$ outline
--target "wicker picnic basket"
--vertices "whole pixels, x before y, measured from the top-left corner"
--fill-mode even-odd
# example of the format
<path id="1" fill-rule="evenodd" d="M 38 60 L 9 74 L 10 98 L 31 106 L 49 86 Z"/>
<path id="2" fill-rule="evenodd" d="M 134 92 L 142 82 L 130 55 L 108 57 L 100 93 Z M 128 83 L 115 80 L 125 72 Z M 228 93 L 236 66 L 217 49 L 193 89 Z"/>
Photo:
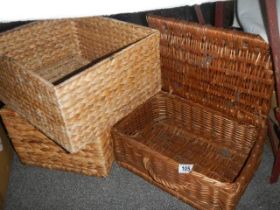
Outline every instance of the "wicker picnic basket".
<path id="1" fill-rule="evenodd" d="M 53 140 L 70 152 L 76 152 L 89 143 L 103 137 L 104 133 L 108 132 L 112 125 L 150 97 L 160 90 L 159 34 L 156 30 L 103 17 L 93 17 L 89 18 L 58 20 L 50 20 L 34 22 L 4 33 L 0 34 L 0 100 L 22 116 Z"/>
<path id="2" fill-rule="evenodd" d="M 8 134 L 21 161 L 25 164 L 43 167 L 51 169 L 56 169 L 96 176 L 108 176 L 113 161 L 112 144 L 108 141 L 97 140 L 90 144 L 80 151 L 74 154 L 69 153 L 62 148 L 36 128 L 14 111 L 5 107 L 0 110 L 0 112 L 3 122 L 8 132 Z M 110 133 L 106 134 L 110 136 Z"/>
<path id="3" fill-rule="evenodd" d="M 193 23 L 152 16 L 148 18 L 148 22 L 151 27 L 161 30 L 161 60 L 163 91 L 148 100 L 119 122 L 111 129 L 114 141 L 115 158 L 120 165 L 143 177 L 150 182 L 199 209 L 234 209 L 260 162 L 263 149 L 264 139 L 266 132 L 266 117 L 269 109 L 273 86 L 273 74 L 268 45 L 258 37 L 244 33 L 204 26 Z M 193 164 L 193 170 L 190 165 L 185 165 L 188 170 L 183 171 L 180 164 Z"/>

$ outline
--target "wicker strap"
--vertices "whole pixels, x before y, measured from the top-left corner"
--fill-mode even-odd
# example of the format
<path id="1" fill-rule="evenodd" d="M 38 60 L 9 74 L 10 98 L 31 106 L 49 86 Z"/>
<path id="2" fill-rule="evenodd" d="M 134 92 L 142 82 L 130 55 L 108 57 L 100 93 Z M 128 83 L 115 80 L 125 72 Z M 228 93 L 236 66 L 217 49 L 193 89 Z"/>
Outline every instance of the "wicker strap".
<path id="1" fill-rule="evenodd" d="M 188 184 L 187 183 L 183 185 L 179 183 L 179 184 L 170 183 L 170 182 L 164 179 L 158 177 L 152 169 L 151 165 L 150 167 L 150 162 L 149 158 L 145 157 L 143 159 L 143 163 L 144 167 L 152 178 L 155 181 L 164 186 L 170 188 L 168 189 L 177 190 L 183 190 L 188 188 Z"/>

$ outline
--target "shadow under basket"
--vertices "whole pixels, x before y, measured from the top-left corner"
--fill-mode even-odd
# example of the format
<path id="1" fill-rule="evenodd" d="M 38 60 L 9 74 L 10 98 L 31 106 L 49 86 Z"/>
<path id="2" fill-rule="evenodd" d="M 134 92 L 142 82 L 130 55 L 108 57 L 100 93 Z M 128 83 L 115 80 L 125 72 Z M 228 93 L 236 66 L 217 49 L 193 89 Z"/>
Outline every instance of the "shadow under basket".
<path id="1" fill-rule="evenodd" d="M 8 134 L 16 151 L 22 163 L 29 165 L 37 166 L 52 169 L 63 170 L 91 176 L 99 176 L 103 177 L 108 175 L 112 165 L 113 157 L 111 141 L 107 141 L 109 134 L 103 137 L 107 140 L 98 139 L 80 151 L 74 154 L 69 153 L 46 136 L 14 111 L 4 107 L 0 112 L 4 124 L 8 132 Z"/>
<path id="2" fill-rule="evenodd" d="M 162 91 L 152 97 L 115 125 L 112 129 L 112 135 L 116 162 L 152 183 L 198 209 L 234 209 L 260 163 L 263 150 L 264 138 L 266 131 L 266 119 L 273 87 L 273 77 L 270 58 L 267 44 L 257 37 L 242 33 L 229 31 L 177 20 L 159 17 L 148 17 L 148 22 L 151 27 L 161 30 L 161 51 Z M 193 169 L 184 170 L 183 166 L 190 167 Z"/>

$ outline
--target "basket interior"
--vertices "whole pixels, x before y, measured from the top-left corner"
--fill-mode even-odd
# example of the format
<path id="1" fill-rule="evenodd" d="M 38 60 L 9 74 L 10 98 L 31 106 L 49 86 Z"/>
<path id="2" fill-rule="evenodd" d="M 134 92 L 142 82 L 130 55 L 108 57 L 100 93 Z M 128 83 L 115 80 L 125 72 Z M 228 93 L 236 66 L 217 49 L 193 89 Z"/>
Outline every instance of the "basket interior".
<path id="1" fill-rule="evenodd" d="M 159 153 L 173 160 L 177 163 L 190 164 L 194 164 L 194 171 L 223 182 L 232 182 L 236 179 L 246 160 L 257 137 L 257 130 L 254 126 L 248 125 L 243 125 L 233 120 L 227 118 L 218 113 L 189 102 L 184 99 L 161 92 L 157 95 L 138 108 L 132 113 L 121 121 L 116 126 L 117 131 L 145 145 L 150 149 Z"/>
<path id="2" fill-rule="evenodd" d="M 34 23 L 28 25 L 0 35 L 0 47 L 1 45 L 0 55 L 4 55 L 13 59 L 22 65 L 24 69 L 32 71 L 51 83 L 56 84 L 61 82 L 75 74 L 80 72 L 103 59 L 115 53 L 150 34 L 150 30 L 145 30 L 144 28 L 135 26 L 121 22 L 99 17 L 87 18 L 67 20 L 41 21 Z"/>

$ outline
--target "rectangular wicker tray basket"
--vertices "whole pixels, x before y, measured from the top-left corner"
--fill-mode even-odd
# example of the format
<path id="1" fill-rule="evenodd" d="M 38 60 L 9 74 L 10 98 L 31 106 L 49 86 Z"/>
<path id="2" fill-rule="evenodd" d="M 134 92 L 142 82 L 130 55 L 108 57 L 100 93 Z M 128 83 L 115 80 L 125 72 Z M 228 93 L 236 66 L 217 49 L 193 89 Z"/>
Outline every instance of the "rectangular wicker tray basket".
<path id="1" fill-rule="evenodd" d="M 77 152 L 87 144 L 102 137 L 116 122 L 157 92 L 160 88 L 159 34 L 156 30 L 102 17 L 59 20 L 51 20 L 34 22 L 7 32 L 0 34 L 0 100 L 17 112 L 49 137 L 70 152 Z"/>
<path id="2" fill-rule="evenodd" d="M 263 149 L 264 139 L 266 132 L 266 116 L 270 106 L 270 102 L 273 86 L 273 77 L 268 46 L 260 38 L 243 33 L 224 30 L 176 20 L 158 17 L 149 17 L 148 22 L 151 27 L 159 29 L 161 33 L 161 62 L 163 90 L 140 106 L 113 127 L 112 132 L 114 143 L 115 158 L 119 164 L 166 191 L 199 209 L 234 209 L 260 162 Z M 194 164 L 192 172 L 187 174 L 179 173 L 179 164 Z"/>
<path id="3" fill-rule="evenodd" d="M 74 154 L 69 153 L 62 148 L 53 141 L 51 140 L 22 117 L 11 109 L 3 108 L 0 112 L 3 122 L 8 132 L 8 134 L 19 157 L 21 161 L 25 164 L 43 167 L 51 169 L 56 169 L 96 176 L 108 176 L 113 160 L 112 144 L 108 141 L 97 140 L 90 144 L 80 151 Z"/>

